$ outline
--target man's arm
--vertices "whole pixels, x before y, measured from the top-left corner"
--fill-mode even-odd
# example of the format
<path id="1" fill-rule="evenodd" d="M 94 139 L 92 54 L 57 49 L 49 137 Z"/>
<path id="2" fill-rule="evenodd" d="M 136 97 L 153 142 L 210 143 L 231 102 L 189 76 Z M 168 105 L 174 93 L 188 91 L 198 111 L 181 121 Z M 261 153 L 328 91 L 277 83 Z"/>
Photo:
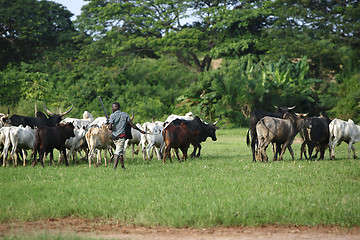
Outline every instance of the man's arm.
<path id="1" fill-rule="evenodd" d="M 127 122 L 131 125 L 130 126 L 136 130 L 137 130 L 143 134 L 145 134 L 145 132 L 137 127 L 132 121 Z"/>

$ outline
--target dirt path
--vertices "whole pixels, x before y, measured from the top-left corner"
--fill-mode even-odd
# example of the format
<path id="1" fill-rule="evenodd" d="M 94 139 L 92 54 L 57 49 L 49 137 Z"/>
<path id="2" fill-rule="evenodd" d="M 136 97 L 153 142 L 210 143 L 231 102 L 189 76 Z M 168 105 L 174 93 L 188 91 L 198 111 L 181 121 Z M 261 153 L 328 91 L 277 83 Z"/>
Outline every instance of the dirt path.
<path id="1" fill-rule="evenodd" d="M 188 228 L 180 228 L 182 229 L 173 228 L 155 227 L 151 228 L 138 226 L 126 226 L 115 221 L 107 220 L 95 220 L 72 218 L 65 218 L 61 219 L 53 219 L 29 222 L 0 223 L 0 238 L 13 235 L 20 236 L 28 236 L 31 234 L 37 234 L 42 233 L 60 235 L 69 235 L 85 236 L 94 238 L 115 239 L 143 239 L 147 240 L 154 239 L 164 240 L 167 239 L 171 240 L 180 239 L 201 239 L 206 240 L 210 239 L 231 240 L 236 239 L 253 240 L 258 239 L 281 240 L 301 240 L 305 239 L 328 240 L 340 239 L 345 240 L 360 240 L 360 227 L 348 229 L 337 227 L 292 227 L 274 226 L 251 228 L 247 227 L 213 228 L 196 229 Z"/>

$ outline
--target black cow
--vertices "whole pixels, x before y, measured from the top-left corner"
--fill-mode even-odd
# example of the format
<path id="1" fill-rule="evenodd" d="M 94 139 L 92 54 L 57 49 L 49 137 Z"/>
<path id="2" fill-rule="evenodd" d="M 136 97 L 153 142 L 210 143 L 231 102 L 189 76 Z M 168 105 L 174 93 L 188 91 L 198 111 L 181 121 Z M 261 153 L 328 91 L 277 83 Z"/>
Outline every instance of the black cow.
<path id="1" fill-rule="evenodd" d="M 314 156 L 311 155 L 315 147 L 320 153 L 320 159 L 324 159 L 324 155 L 326 150 L 329 146 L 329 125 L 331 121 L 328 116 L 325 112 L 321 112 L 319 117 L 311 117 L 306 120 L 309 126 L 309 128 L 302 129 L 300 132 L 303 141 L 301 146 L 301 150 L 300 159 L 302 159 L 302 154 L 304 153 L 306 159 L 307 157 L 305 148 L 308 147 L 309 155 L 309 159 L 316 158 L 318 153 Z"/>
<path id="2" fill-rule="evenodd" d="M 66 166 L 68 166 L 68 163 L 66 155 L 66 150 L 65 141 L 71 137 L 75 137 L 74 130 L 74 126 L 71 122 L 63 125 L 58 123 L 55 127 L 42 126 L 37 129 L 35 137 L 35 144 L 34 149 L 32 154 L 33 160 L 33 167 L 37 163 L 36 158 L 37 153 L 39 153 L 39 158 L 43 167 L 44 165 L 44 160 L 47 154 L 50 153 L 50 161 L 49 165 L 51 165 L 53 161 L 53 149 L 55 148 L 59 150 L 64 156 Z"/>
<path id="3" fill-rule="evenodd" d="M 278 107 L 274 105 L 276 112 L 274 113 L 262 110 L 257 110 L 253 111 L 250 115 L 249 124 L 250 122 L 250 127 L 247 133 L 247 144 L 249 147 L 250 143 L 249 134 L 250 132 L 251 140 L 251 146 L 253 158 L 253 161 L 256 161 L 255 152 L 255 148 L 257 144 L 257 140 L 256 129 L 255 129 L 257 122 L 261 119 L 266 116 L 277 118 L 282 118 L 284 113 L 288 112 L 294 109 L 297 106 L 289 107 Z M 274 159 L 276 159 L 277 154 L 278 150 L 282 147 L 278 144 L 276 147 L 276 152 L 274 155 Z"/>
<path id="4" fill-rule="evenodd" d="M 209 136 L 213 141 L 217 140 L 215 132 L 216 132 L 216 124 L 220 121 L 221 117 L 220 115 L 219 120 L 212 124 L 208 124 L 203 122 L 197 115 L 194 119 L 195 120 L 190 120 L 176 119 L 169 124 L 178 125 L 182 123 L 184 123 L 187 127 L 187 128 L 193 131 L 197 130 L 198 132 L 197 136 L 196 137 L 192 139 L 191 143 L 194 147 L 194 151 L 191 153 L 191 157 L 199 157 L 200 155 L 201 147 L 200 143 L 205 141 Z M 199 149 L 198 153 L 196 154 L 197 149 Z"/>
<path id="5" fill-rule="evenodd" d="M 33 128 L 36 127 L 44 126 L 48 126 L 53 127 L 62 120 L 62 117 L 69 113 L 73 108 L 73 106 L 67 111 L 65 113 L 59 114 L 55 114 L 50 111 L 46 108 L 44 103 L 44 106 L 45 109 L 49 115 L 49 117 L 47 117 L 44 113 L 40 112 L 40 111 L 36 113 L 36 117 L 30 117 L 18 115 L 13 115 L 10 117 L 11 125 L 16 126 L 22 125 L 23 126 L 29 126 Z"/>
<path id="6" fill-rule="evenodd" d="M 179 125 L 170 124 L 163 130 L 162 134 L 164 139 L 164 142 L 166 145 L 165 153 L 163 157 L 163 163 L 165 163 L 165 160 L 167 155 L 172 163 L 171 157 L 171 153 L 170 152 L 171 148 L 175 149 L 177 156 L 178 160 L 180 161 L 178 153 L 178 149 L 179 147 L 183 154 L 181 161 L 185 160 L 186 162 L 187 156 L 187 151 L 191 142 L 193 142 L 193 140 L 198 134 L 198 130 L 193 131 L 189 129 L 188 128 L 184 122 Z"/>

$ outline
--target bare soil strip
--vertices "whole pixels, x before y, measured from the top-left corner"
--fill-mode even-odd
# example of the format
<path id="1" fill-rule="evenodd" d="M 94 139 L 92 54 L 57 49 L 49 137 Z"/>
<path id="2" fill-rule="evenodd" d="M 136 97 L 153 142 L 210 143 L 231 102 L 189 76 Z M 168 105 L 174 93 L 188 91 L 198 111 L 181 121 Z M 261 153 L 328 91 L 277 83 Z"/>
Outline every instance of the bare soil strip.
<path id="1" fill-rule="evenodd" d="M 199 229 L 191 228 L 142 227 L 143 226 L 128 226 L 113 220 L 84 219 L 68 217 L 70 218 L 52 219 L 27 222 L 22 222 L 0 223 L 0 238 L 6 236 L 28 236 L 32 234 L 38 234 L 73 235 L 95 238 L 114 239 L 168 239 L 172 240 L 179 239 L 213 239 L 228 240 L 239 239 L 252 240 L 256 239 L 285 240 L 320 239 L 333 240 L 337 239 L 348 240 L 360 240 L 360 227 L 346 228 L 322 226 L 315 227 L 299 226 L 284 226 L 248 227 L 224 227 Z"/>

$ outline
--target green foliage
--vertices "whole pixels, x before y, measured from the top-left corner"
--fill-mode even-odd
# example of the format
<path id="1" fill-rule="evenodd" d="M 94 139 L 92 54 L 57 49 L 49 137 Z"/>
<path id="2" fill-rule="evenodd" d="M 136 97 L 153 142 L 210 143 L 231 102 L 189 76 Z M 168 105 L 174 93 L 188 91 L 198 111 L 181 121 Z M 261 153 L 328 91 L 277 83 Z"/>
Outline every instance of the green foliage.
<path id="1" fill-rule="evenodd" d="M 335 97 L 337 100 L 335 107 L 331 110 L 331 114 L 336 117 L 342 119 L 346 120 L 350 118 L 358 125 L 360 122 L 360 90 L 359 92 L 360 86 L 360 70 L 354 70 L 347 74 L 339 75 L 335 78 L 339 84 Z"/>
<path id="2" fill-rule="evenodd" d="M 38 57 L 41 57 L 44 49 L 50 48 L 54 48 L 60 45 L 65 45 L 70 41 L 75 31 L 70 18 L 73 15 L 61 5 L 57 3 L 49 1 L 25 0 L 15 0 L 11 1 L 5 0 L 0 0 L 1 7 L 0 12 L 0 48 L 1 52 L 0 59 L 0 68 L 3 69 L 10 63 L 18 63 L 22 61 L 28 62 Z"/>
<path id="3" fill-rule="evenodd" d="M 186 95 L 192 99 L 192 103 L 201 106 L 201 109 L 210 119 L 214 119 L 214 115 L 221 115 L 227 117 L 229 122 L 236 122 L 243 125 L 246 122 L 237 114 L 233 112 L 242 112 L 246 117 L 250 110 L 260 108 L 271 110 L 276 105 L 283 106 L 297 105 L 302 102 L 303 106 L 298 106 L 297 111 L 305 111 L 312 107 L 315 101 L 313 87 L 319 80 L 306 77 L 309 69 L 309 65 L 306 57 L 295 63 L 290 62 L 282 58 L 277 62 L 267 62 L 261 61 L 256 63 L 250 58 L 244 58 L 226 61 L 222 68 L 209 72 L 203 74 L 199 84 L 190 88 Z"/>
<path id="4" fill-rule="evenodd" d="M 249 111 L 258 108 L 273 109 L 272 105 L 298 105 L 297 110 L 317 114 L 318 107 L 331 111 L 332 117 L 349 117 L 359 119 L 357 92 L 350 86 L 357 86 L 358 72 L 345 70 L 355 68 L 359 59 L 359 5 L 354 1 L 274 1 L 270 0 L 222 1 L 181 1 L 175 0 L 153 1 L 126 1 L 88 0 L 76 22 L 76 31 L 70 19 L 71 15 L 62 5 L 47 1 L 23 0 L 1 1 L 0 28 L 1 71 L 0 76 L 0 109 L 10 109 L 13 114 L 23 112 L 33 116 L 33 103 L 43 102 L 60 110 L 75 105 L 70 117 L 81 117 L 84 110 L 92 112 L 95 117 L 103 115 L 96 96 L 100 95 L 109 106 L 112 101 L 121 101 L 123 111 L 134 110 L 138 120 L 146 121 L 155 116 L 160 120 L 172 113 L 182 114 L 190 111 L 210 121 L 215 121 L 221 114 L 227 127 L 245 125 Z M 212 71 L 211 64 L 216 57 L 222 64 L 221 68 Z"/>

